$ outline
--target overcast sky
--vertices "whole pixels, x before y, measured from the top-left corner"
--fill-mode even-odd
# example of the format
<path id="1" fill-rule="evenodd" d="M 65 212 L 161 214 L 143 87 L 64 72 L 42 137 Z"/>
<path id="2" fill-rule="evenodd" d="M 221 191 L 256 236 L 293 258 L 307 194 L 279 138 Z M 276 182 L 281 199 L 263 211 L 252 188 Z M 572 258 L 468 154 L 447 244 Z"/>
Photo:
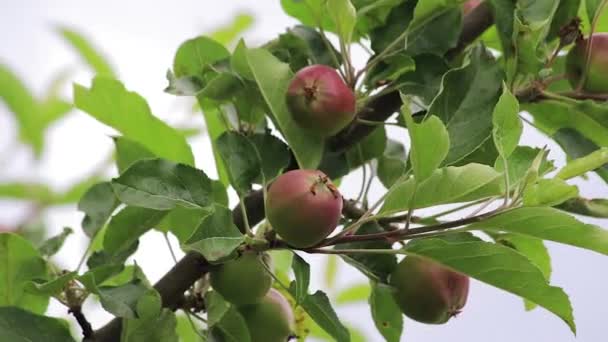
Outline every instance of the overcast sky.
<path id="1" fill-rule="evenodd" d="M 67 68 L 74 71 L 72 80 L 88 86 L 92 75 L 53 29 L 58 25 L 66 25 L 90 37 L 108 57 L 128 89 L 136 91 L 146 98 L 155 114 L 171 123 L 181 123 L 190 107 L 189 102 L 164 93 L 166 71 L 171 65 L 175 50 L 181 42 L 228 22 L 235 13 L 242 11 L 256 15 L 256 25 L 245 35 L 249 45 L 264 42 L 296 22 L 283 14 L 278 1 L 202 1 L 121 1 L 115 0 L 93 1 L 60 0 L 46 1 L 24 0 L 0 0 L 0 63 L 10 66 L 39 96 L 56 72 Z M 564 288 L 570 294 L 578 328 L 578 338 L 574 338 L 565 324 L 542 308 L 526 313 L 519 298 L 484 284 L 473 282 L 467 306 L 459 317 L 442 326 L 429 326 L 406 320 L 402 341 L 492 341 L 496 342 L 527 341 L 605 341 L 608 301 L 605 294 L 608 275 L 605 257 L 586 251 L 549 243 L 553 261 L 553 283 Z M 93 170 L 111 152 L 110 129 L 77 111 L 52 126 L 46 138 L 47 147 L 41 161 L 36 162 L 27 148 L 10 142 L 16 137 L 13 119 L 4 106 L 0 103 L 0 182 L 18 179 L 38 179 L 60 190 Z M 155 281 L 174 264 L 160 234 L 151 233 L 144 238 L 135 258 L 151 280 Z M 373 326 L 367 305 L 338 306 L 339 317 L 364 331 L 369 341 L 383 341 Z M 82 216 L 73 207 L 51 210 L 46 214 L 51 235 L 66 226 L 78 228 Z M 66 268 L 75 267 L 85 245 L 85 240 L 79 230 L 55 259 Z M 12 224 L 26 215 L 27 208 L 22 204 L 0 201 L 0 224 Z M 206 137 L 193 141 L 197 165 L 211 175 L 215 175 Z M 541 135 L 526 126 L 523 143 L 535 146 L 549 145 L 553 152 L 549 155 L 563 165 L 564 155 Z M 586 181 L 578 180 L 582 195 L 589 197 L 607 197 L 608 188 L 594 175 Z M 343 263 L 338 274 L 338 289 L 366 280 L 355 271 Z M 356 194 L 360 175 L 356 173 L 346 178 L 341 189 L 346 196 Z M 313 265 L 313 286 L 322 288 L 322 273 L 318 267 L 325 257 L 306 257 Z M 110 315 L 88 304 L 91 320 L 96 328 L 109 319 Z M 66 309 L 54 303 L 49 310 L 49 314 L 65 316 Z M 391 130 L 393 136 L 405 139 L 403 131 Z M 589 221 L 607 228 L 607 221 Z M 71 97 L 70 88 L 65 86 L 66 99 Z M 377 184 L 373 190 L 376 197 L 381 189 Z M 365 56 L 355 55 L 359 62 Z M 199 117 L 194 123 L 203 124 Z"/>

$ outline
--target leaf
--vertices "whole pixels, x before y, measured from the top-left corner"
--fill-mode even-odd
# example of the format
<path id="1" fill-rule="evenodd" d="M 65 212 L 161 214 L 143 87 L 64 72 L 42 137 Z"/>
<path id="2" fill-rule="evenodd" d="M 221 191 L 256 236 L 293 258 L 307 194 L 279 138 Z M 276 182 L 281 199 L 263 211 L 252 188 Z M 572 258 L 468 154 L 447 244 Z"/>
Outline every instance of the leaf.
<path id="1" fill-rule="evenodd" d="M 219 61 L 230 57 L 230 53 L 223 45 L 212 39 L 204 36 L 200 36 L 195 38 L 187 40 L 179 46 L 174 57 L 173 66 L 173 71 L 176 77 L 189 76 L 202 76 L 209 65 Z"/>
<path id="2" fill-rule="evenodd" d="M 75 272 L 66 272 L 55 278 L 49 281 L 43 282 L 31 281 L 25 285 L 25 291 L 36 294 L 44 296 L 56 296 L 63 292 L 66 285 L 75 278 L 78 274 Z"/>
<path id="3" fill-rule="evenodd" d="M 540 177 L 541 176 L 546 174 L 554 169 L 553 162 L 546 160 L 546 154 L 540 149 L 527 146 L 518 146 L 507 159 L 507 163 L 510 183 L 513 187 L 524 180 L 528 172 L 532 167 L 535 160 L 542 152 L 542 159 L 540 163 L 538 172 Z M 498 172 L 504 172 L 505 167 L 502 158 L 496 159 L 495 168 Z"/>
<path id="4" fill-rule="evenodd" d="M 368 82 L 371 86 L 396 80 L 400 77 L 415 70 L 415 60 L 406 53 L 395 53 L 394 55 L 388 56 L 381 62 L 380 67 L 373 68 L 369 71 L 374 76 L 370 76 Z M 379 68 L 381 71 L 376 73 Z"/>
<path id="5" fill-rule="evenodd" d="M 144 208 L 127 206 L 112 218 L 108 224 L 104 237 L 103 243 L 104 251 L 110 255 L 116 255 L 122 252 L 129 250 L 134 243 L 145 233 L 156 226 L 167 214 L 167 211 L 161 211 Z"/>
<path id="6" fill-rule="evenodd" d="M 608 255 L 608 231 L 596 226 L 589 224 L 585 224 L 577 220 L 572 216 L 555 209 L 546 207 L 522 207 L 499 214 L 488 219 L 468 226 L 471 229 L 488 229 L 494 231 L 502 231 L 520 234 L 574 246 L 594 251 L 603 254 Z"/>
<path id="7" fill-rule="evenodd" d="M 67 325 L 60 320 L 35 314 L 16 307 L 7 306 L 5 307 L 0 307 L 0 335 L 4 341 L 18 342 L 41 341 L 66 342 L 75 342 Z"/>
<path id="8" fill-rule="evenodd" d="M 340 53 L 330 44 L 326 43 L 320 33 L 311 27 L 302 25 L 298 25 L 289 28 L 267 47 L 270 52 L 283 62 L 289 63 L 291 70 L 299 70 L 310 64 L 322 64 L 330 66 L 338 69 L 341 58 Z"/>
<path id="9" fill-rule="evenodd" d="M 444 165 L 450 165 L 469 155 L 481 146 L 492 134 L 492 114 L 495 105 L 500 95 L 503 79 L 503 72 L 492 56 L 487 52 L 483 46 L 476 46 L 470 54 L 470 62 L 461 68 L 451 70 L 443 76 L 442 88 L 431 104 L 428 113 L 439 117 L 444 123 L 449 133 L 450 149 L 448 155 L 444 161 Z"/>
<path id="10" fill-rule="evenodd" d="M 227 313 L 231 306 L 218 292 L 214 291 L 208 291 L 205 295 L 205 299 L 206 307 L 207 311 L 208 327 L 212 327 L 219 322 L 220 322 L 224 315 Z"/>
<path id="11" fill-rule="evenodd" d="M 215 143 L 217 150 L 225 165 L 232 185 L 239 195 L 242 196 L 251 190 L 251 185 L 260 174 L 261 170 L 261 161 L 256 149 L 247 137 L 235 132 L 225 132 L 217 139 Z"/>
<path id="12" fill-rule="evenodd" d="M 197 97 L 198 102 L 203 112 L 203 116 L 208 135 L 210 140 L 217 172 L 220 180 L 224 186 L 229 186 L 229 181 L 226 168 L 216 146 L 216 141 L 228 128 L 223 119 L 223 115 L 222 110 L 217 103 L 208 99 L 205 99 Z"/>
<path id="13" fill-rule="evenodd" d="M 306 296 L 301 306 L 316 323 L 334 338 L 337 342 L 350 341 L 350 334 L 348 330 L 340 321 L 331 305 L 329 299 L 325 293 L 321 291 L 316 291 L 314 294 Z M 295 298 L 295 282 L 292 282 L 289 291 Z"/>
<path id="14" fill-rule="evenodd" d="M 542 240 L 540 239 L 530 237 L 516 234 L 501 234 L 494 237 L 495 241 L 504 245 L 515 249 L 526 257 L 535 265 L 540 269 L 547 281 L 550 281 L 551 271 L 551 261 L 549 253 Z M 524 300 L 526 310 L 533 310 L 537 305 L 527 300 Z"/>
<path id="15" fill-rule="evenodd" d="M 57 29 L 59 34 L 78 52 L 83 59 L 93 70 L 98 75 L 103 75 L 115 78 L 116 74 L 113 69 L 102 55 L 83 35 L 72 29 L 65 27 L 58 27 Z"/>
<path id="16" fill-rule="evenodd" d="M 205 217 L 192 235 L 186 242 L 183 248 L 190 251 L 195 251 L 203 255 L 208 261 L 213 262 L 218 261 L 231 255 L 236 248 L 244 241 L 244 237 L 235 225 L 232 219 L 232 212 L 227 208 L 221 206 L 215 205 L 211 214 Z"/>
<path id="17" fill-rule="evenodd" d="M 346 153 L 346 158 L 350 169 L 352 170 L 364 164 L 365 163 L 382 155 L 386 147 L 386 143 L 387 139 L 386 135 L 386 131 L 384 127 L 377 127 L 368 135 L 358 143 L 349 149 Z"/>
<path id="18" fill-rule="evenodd" d="M 301 304 L 305 299 L 308 294 L 308 289 L 310 281 L 310 265 L 302 258 L 297 254 L 293 253 L 292 267 L 294 272 L 295 277 L 294 288 L 294 297 L 296 301 L 296 304 Z"/>
<path id="19" fill-rule="evenodd" d="M 25 291 L 27 283 L 34 280 L 47 280 L 48 276 L 46 263 L 41 257 L 38 251 L 34 248 L 30 242 L 15 234 L 9 233 L 0 233 L 0 279 L 0 306 L 14 306 L 22 308 L 32 312 L 41 314 L 45 312 L 49 301 L 49 297 L 33 294 Z"/>
<path id="20" fill-rule="evenodd" d="M 175 315 L 170 309 L 163 309 L 158 316 L 136 319 L 127 319 L 123 320 L 123 327 L 121 335 L 121 342 L 178 342 L 179 340 L 176 332 L 177 324 Z"/>
<path id="21" fill-rule="evenodd" d="M 523 196 L 523 202 L 525 206 L 554 206 L 574 197 L 578 196 L 578 189 L 576 186 L 567 184 L 565 181 L 556 178 L 554 179 L 541 179 L 536 183 L 526 187 Z"/>
<path id="22" fill-rule="evenodd" d="M 343 44 L 348 45 L 351 41 L 357 18 L 356 10 L 350 0 L 326 0 L 326 6 L 327 12 L 332 18 L 338 35 L 343 43 Z"/>
<path id="23" fill-rule="evenodd" d="M 608 148 L 604 147 L 593 152 L 583 157 L 573 160 L 569 162 L 557 173 L 556 177 L 562 179 L 566 180 L 572 178 L 583 175 L 587 172 L 597 169 L 608 163 Z"/>
<path id="24" fill-rule="evenodd" d="M 600 15 L 601 14 L 597 12 L 602 9 L 601 4 L 602 4 L 602 0 L 585 0 L 585 5 L 587 12 L 587 16 L 591 22 L 595 17 Z"/>
<path id="25" fill-rule="evenodd" d="M 395 255 L 385 254 L 371 254 L 354 253 L 350 254 L 341 254 L 340 257 L 349 264 L 356 268 L 372 280 L 379 282 L 386 282 L 389 276 L 397 265 L 397 261 Z M 379 241 L 355 242 L 337 245 L 333 248 L 337 250 L 342 249 L 386 249 L 391 247 L 391 244 L 386 241 L 377 240 Z M 384 230 L 375 222 L 371 222 L 365 224 L 358 229 L 356 234 L 360 235 L 380 232 Z"/>
<path id="26" fill-rule="evenodd" d="M 419 124 L 414 123 L 412 116 L 409 112 L 404 112 L 403 115 L 407 124 L 409 134 L 411 143 L 409 157 L 412 164 L 414 174 L 418 183 L 422 182 L 431 176 L 439 166 L 447 155 L 450 147 L 449 137 L 448 132 L 440 119 L 435 116 L 431 116 Z"/>
<path id="27" fill-rule="evenodd" d="M 593 217 L 604 218 L 608 218 L 608 199 L 587 199 L 578 197 L 568 200 L 561 204 L 557 206 L 557 208 L 573 213 Z"/>
<path id="28" fill-rule="evenodd" d="M 552 137 L 562 148 L 569 158 L 575 159 L 583 157 L 599 149 L 597 145 L 590 140 L 586 138 L 576 130 L 569 128 L 561 128 Z M 604 166 L 594 170 L 605 182 L 608 182 L 608 165 L 604 165 Z"/>
<path id="29" fill-rule="evenodd" d="M 415 244 L 408 245 L 403 251 L 407 254 L 431 259 L 451 269 L 529 300 L 545 308 L 559 317 L 569 326 L 574 334 L 576 330 L 572 313 L 572 308 L 568 297 L 561 288 L 548 285 L 541 271 L 525 257 L 510 248 L 482 241 L 452 242 L 440 239 L 429 238 L 427 239 L 417 240 Z"/>
<path id="30" fill-rule="evenodd" d="M 259 155 L 261 163 L 262 173 L 265 179 L 265 183 L 267 183 L 282 173 L 282 172 L 288 165 L 291 158 L 291 154 L 288 146 L 282 141 L 268 132 L 264 134 L 254 134 L 248 137 L 251 142 L 257 151 Z"/>
<path id="31" fill-rule="evenodd" d="M 0 98 L 14 115 L 19 128 L 19 136 L 20 140 L 31 145 L 34 151 L 39 154 L 42 150 L 43 144 L 43 139 L 42 130 L 39 124 L 37 116 L 38 112 L 38 104 L 37 100 L 27 87 L 23 83 L 7 66 L 0 64 Z"/>
<path id="32" fill-rule="evenodd" d="M 180 207 L 178 206 L 171 210 L 163 219 L 156 228 L 164 232 L 170 231 L 172 233 L 176 236 L 181 244 L 185 243 L 200 224 L 203 218 L 210 214 L 211 208 L 200 209 L 194 208 L 195 209 Z"/>
<path id="33" fill-rule="evenodd" d="M 414 209 L 428 207 L 441 204 L 466 202 L 501 194 L 501 175 L 489 166 L 478 164 L 470 164 L 460 167 L 448 167 L 437 170 L 427 179 L 416 186 L 416 179 L 412 178 L 396 183 L 391 189 L 380 211 L 384 215 L 409 210 L 411 198 L 416 194 L 412 204 Z"/>
<path id="34" fill-rule="evenodd" d="M 176 163 L 161 159 L 145 159 L 135 163 L 117 178 L 112 180 L 112 186 L 116 195 L 120 201 L 128 205 L 136 206 L 158 210 L 170 210 L 179 205 L 188 208 L 204 208 L 213 204 L 215 200 L 211 181 L 204 172 L 184 164 Z"/>
<path id="35" fill-rule="evenodd" d="M 254 17 L 247 13 L 238 13 L 232 17 L 232 21 L 228 24 L 222 26 L 212 31 L 209 35 L 212 39 L 226 46 L 227 45 L 233 42 L 242 35 L 244 31 L 246 31 L 251 28 L 255 21 Z"/>
<path id="36" fill-rule="evenodd" d="M 118 206 L 119 202 L 115 195 L 110 182 L 103 182 L 94 185 L 83 195 L 78 204 L 78 210 L 85 213 L 82 223 L 83 230 L 88 237 L 91 238 L 95 237 L 98 232 L 105 224 L 110 217 L 115 208 Z"/>
<path id="37" fill-rule="evenodd" d="M 119 173 L 123 173 L 125 171 L 134 163 L 142 159 L 149 159 L 157 157 L 142 145 L 137 142 L 121 136 L 113 137 L 113 141 L 115 145 L 116 155 L 116 162 L 118 169 Z"/>
<path id="38" fill-rule="evenodd" d="M 221 331 L 222 341 L 229 342 L 247 342 L 251 341 L 248 328 L 246 322 L 242 316 L 235 307 L 231 306 L 222 317 L 220 321 L 215 324 L 214 329 L 217 329 Z"/>
<path id="39" fill-rule="evenodd" d="M 372 316 L 377 329 L 383 336 L 387 342 L 399 342 L 403 328 L 403 314 L 393 298 L 392 291 L 389 286 L 383 284 L 373 283 L 372 290 L 369 300 Z"/>
<path id="40" fill-rule="evenodd" d="M 52 203 L 56 194 L 47 186 L 43 184 L 14 182 L 9 183 L 0 183 L 0 197 L 24 200 L 35 200 L 44 203 Z"/>
<path id="41" fill-rule="evenodd" d="M 335 297 L 336 303 L 341 305 L 355 303 L 364 301 L 368 300 L 372 290 L 368 283 L 357 283 L 350 286 L 339 291 Z"/>
<path id="42" fill-rule="evenodd" d="M 69 235 L 73 233 L 72 229 L 68 227 L 64 227 L 61 233 L 48 239 L 42 243 L 38 249 L 41 255 L 44 256 L 49 257 L 57 253 L 64 243 L 66 239 Z"/>
<path id="43" fill-rule="evenodd" d="M 310 134 L 302 131 L 292 118 L 286 106 L 285 96 L 288 85 L 293 76 L 288 65 L 279 61 L 267 51 L 262 49 L 251 49 L 246 52 L 247 61 L 252 73 L 265 101 L 269 108 L 278 127 L 292 149 L 300 167 L 312 169 L 316 168 L 319 164 L 321 160 L 323 150 L 324 142 Z"/>
<path id="44" fill-rule="evenodd" d="M 139 143 L 157 156 L 189 165 L 195 164 L 191 149 L 183 135 L 153 115 L 145 99 L 136 93 L 127 91 L 122 83 L 110 78 L 99 76 L 93 79 L 92 87 L 88 89 L 78 84 L 74 84 L 74 102 L 77 107 L 101 122 L 114 128 L 130 139 Z"/>
<path id="45" fill-rule="evenodd" d="M 134 318 L 138 317 L 136 309 L 136 305 L 140 299 L 147 292 L 148 288 L 140 279 L 136 279 L 126 284 L 115 286 L 99 286 L 97 293 L 99 295 L 101 303 L 104 309 L 117 317 L 130 318 Z"/>
<path id="46" fill-rule="evenodd" d="M 405 147 L 401 143 L 389 138 L 386 141 L 386 146 L 383 155 L 377 159 L 377 175 L 382 184 L 388 189 L 406 172 L 406 161 L 407 157 Z"/>
<path id="47" fill-rule="evenodd" d="M 414 16 L 408 27 L 408 31 L 405 43 L 405 51 L 411 55 L 418 55 L 426 53 L 442 56 L 452 48 L 456 47 L 459 38 L 462 25 L 462 11 L 460 7 L 456 6 L 456 2 L 452 1 L 451 4 L 437 8 L 426 17 L 421 17 L 419 9 L 428 5 L 426 4 L 438 4 L 445 5 L 445 1 L 418 1 L 414 12 Z"/>
<path id="48" fill-rule="evenodd" d="M 518 145 L 520 137 L 522 133 L 523 127 L 522 123 L 518 115 L 519 111 L 519 103 L 517 99 L 509 90 L 507 86 L 503 84 L 503 91 L 494 109 L 493 116 L 493 137 L 494 143 L 498 151 L 503 158 L 508 158 Z"/>

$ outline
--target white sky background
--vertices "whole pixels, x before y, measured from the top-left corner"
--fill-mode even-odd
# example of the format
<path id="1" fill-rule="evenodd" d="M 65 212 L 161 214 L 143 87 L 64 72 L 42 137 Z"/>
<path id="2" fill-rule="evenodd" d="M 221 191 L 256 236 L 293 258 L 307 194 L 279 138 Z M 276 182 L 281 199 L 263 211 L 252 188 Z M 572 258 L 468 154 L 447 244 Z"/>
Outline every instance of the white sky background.
<path id="1" fill-rule="evenodd" d="M 246 11 L 256 16 L 256 24 L 245 36 L 250 47 L 274 37 L 296 21 L 283 14 L 278 1 L 134 1 L 107 0 L 103 1 L 54 0 L 50 1 L 22 0 L 18 1 L 0 0 L 0 63 L 8 64 L 39 96 L 56 71 L 66 67 L 75 69 L 74 81 L 88 86 L 92 75 L 73 52 L 54 31 L 54 25 L 59 24 L 71 27 L 91 38 L 110 60 L 128 89 L 136 91 L 147 99 L 154 114 L 171 123 L 183 122 L 191 102 L 164 93 L 166 71 L 171 65 L 175 50 L 181 42 L 230 21 L 236 11 Z M 578 328 L 578 338 L 574 338 L 564 323 L 541 308 L 525 313 L 521 299 L 502 291 L 474 281 L 467 306 L 459 317 L 442 326 L 423 325 L 406 319 L 402 341 L 555 341 L 604 341 L 608 305 L 605 292 L 608 279 L 607 258 L 594 253 L 549 243 L 553 260 L 553 284 L 563 287 L 571 297 Z M 0 182 L 22 179 L 36 179 L 47 183 L 58 189 L 63 189 L 93 170 L 111 152 L 112 146 L 109 136 L 113 131 L 78 111 L 52 125 L 46 137 L 46 149 L 40 162 L 35 161 L 27 147 L 10 143 L 16 139 L 15 123 L 4 105 L 0 104 Z M 74 269 L 85 245 L 85 239 L 79 228 L 82 214 L 71 207 L 51 210 L 46 215 L 51 235 L 57 233 L 66 225 L 76 230 L 55 260 L 64 267 Z M 174 264 L 160 234 L 150 233 L 143 239 L 135 258 L 151 280 L 155 281 Z M 369 341 L 383 341 L 372 324 L 368 305 L 337 306 L 339 317 L 364 331 Z M 214 177 L 215 173 L 207 137 L 193 140 L 193 147 L 198 166 Z M 0 224 L 9 225 L 19 221 L 26 215 L 27 207 L 19 203 L 0 201 Z M 522 143 L 535 146 L 549 145 L 552 150 L 551 157 L 563 164 L 564 158 L 555 145 L 527 126 Z M 587 181 L 578 180 L 582 195 L 589 197 L 605 197 L 608 189 L 595 175 Z M 364 277 L 343 263 L 338 274 L 338 288 L 365 281 Z M 323 288 L 323 274 L 319 266 L 325 257 L 306 257 L 313 265 L 313 287 Z M 108 314 L 89 305 L 84 308 L 95 328 L 111 318 Z M 341 191 L 348 197 L 358 193 L 360 175 L 356 173 L 345 179 Z M 54 303 L 49 310 L 50 314 L 66 317 L 66 309 Z M 390 129 L 391 134 L 405 140 L 405 131 Z M 372 193 L 376 198 L 382 189 L 376 184 Z M 591 222 L 607 227 L 607 221 L 593 220 Z M 366 57 L 360 54 L 355 56 L 360 63 Z M 65 92 L 67 99 L 72 95 L 67 86 Z"/>

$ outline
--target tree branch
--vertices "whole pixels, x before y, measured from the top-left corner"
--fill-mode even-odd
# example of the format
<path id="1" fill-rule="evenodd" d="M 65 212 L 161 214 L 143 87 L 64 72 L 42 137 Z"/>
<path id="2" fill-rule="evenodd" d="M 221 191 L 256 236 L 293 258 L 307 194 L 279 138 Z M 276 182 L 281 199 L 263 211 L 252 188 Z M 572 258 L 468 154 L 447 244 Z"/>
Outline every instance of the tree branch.
<path id="1" fill-rule="evenodd" d="M 93 337 L 94 332 L 90 323 L 87 319 L 85 315 L 83 314 L 82 309 L 80 305 L 72 307 L 68 310 L 68 313 L 73 315 L 81 328 L 84 340 L 90 339 L 89 338 Z"/>
<path id="2" fill-rule="evenodd" d="M 189 253 L 181 260 L 164 276 L 154 286 L 161 296 L 164 307 L 174 310 L 178 307 L 183 297 L 183 293 L 199 278 L 208 271 L 209 263 L 198 253 Z M 454 56 L 461 52 L 469 43 L 473 41 L 493 23 L 488 5 L 484 2 L 464 18 L 462 33 L 456 48 L 449 52 L 449 56 Z M 384 121 L 400 108 L 401 102 L 398 92 L 392 92 L 372 100 L 366 107 L 360 110 L 356 117 L 372 121 Z M 331 151 L 345 151 L 371 133 L 376 128 L 355 122 L 327 142 Z M 265 217 L 264 210 L 263 196 L 261 191 L 255 191 L 246 197 L 245 202 L 248 218 L 251 225 L 257 224 Z M 94 339 L 88 341 L 105 342 L 119 341 L 121 332 L 121 318 L 116 318 L 94 333 Z M 243 218 L 240 208 L 237 206 L 233 211 L 233 219 L 239 230 L 244 231 Z"/>

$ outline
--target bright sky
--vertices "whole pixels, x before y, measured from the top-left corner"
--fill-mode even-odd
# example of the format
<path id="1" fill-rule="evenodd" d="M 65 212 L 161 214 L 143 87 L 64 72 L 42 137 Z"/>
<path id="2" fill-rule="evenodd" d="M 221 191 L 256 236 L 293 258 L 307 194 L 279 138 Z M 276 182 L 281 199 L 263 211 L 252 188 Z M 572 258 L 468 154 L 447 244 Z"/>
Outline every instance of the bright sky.
<path id="1" fill-rule="evenodd" d="M 88 86 L 92 75 L 54 31 L 55 24 L 66 25 L 88 36 L 107 55 L 128 89 L 136 91 L 146 98 L 155 114 L 171 123 L 182 122 L 190 106 L 189 102 L 164 93 L 166 70 L 170 67 L 176 47 L 183 41 L 228 22 L 238 10 L 256 15 L 256 26 L 245 35 L 249 45 L 264 42 L 295 22 L 283 14 L 278 1 L 174 1 L 112 0 L 98 1 L 56 0 L 52 1 L 20 0 L 1 0 L 0 5 L 0 62 L 9 66 L 39 95 L 55 73 L 66 68 L 74 71 L 73 81 Z M 576 340 L 560 320 L 542 309 L 526 312 L 520 299 L 502 291 L 473 281 L 468 304 L 461 315 L 442 326 L 423 325 L 406 319 L 403 341 L 480 341 L 506 342 L 517 341 L 588 342 L 604 340 L 608 303 L 605 292 L 608 275 L 605 258 L 587 251 L 549 244 L 553 259 L 553 283 L 564 288 L 571 296 L 579 332 Z M 81 113 L 76 112 L 52 126 L 46 138 L 47 148 L 41 161 L 35 161 L 26 147 L 12 143 L 16 136 L 13 120 L 5 107 L 0 104 L 0 182 L 18 179 L 37 179 L 61 190 L 94 169 L 111 151 L 112 146 L 109 137 L 114 132 Z M 75 227 L 77 232 L 55 259 L 63 267 L 75 267 L 85 245 L 85 239 L 78 229 L 82 215 L 70 207 L 51 210 L 46 215 L 51 235 L 57 233 L 65 226 Z M 135 258 L 151 280 L 155 281 L 171 267 L 173 262 L 160 234 L 151 233 L 144 238 Z M 336 307 L 340 317 L 346 322 L 365 332 L 368 341 L 382 341 L 373 325 L 367 304 Z M 12 224 L 26 215 L 27 207 L 22 204 L 0 201 L 0 224 Z M 193 141 L 197 165 L 212 175 L 216 172 L 211 161 L 207 137 Z M 535 146 L 549 145 L 554 151 L 550 156 L 563 165 L 564 157 L 555 146 L 527 126 L 522 143 Z M 606 185 L 593 175 L 588 181 L 577 181 L 584 197 L 606 197 Z M 352 267 L 341 264 L 336 290 L 365 281 Z M 313 287 L 323 288 L 323 273 L 320 267 L 325 261 L 324 257 L 305 257 L 313 263 Z M 356 173 L 345 179 L 341 190 L 347 197 L 358 192 L 360 175 Z M 94 311 L 90 302 L 85 308 L 95 328 L 104 323 L 110 316 L 101 310 Z M 54 303 L 49 310 L 49 314 L 66 316 L 66 309 Z M 404 140 L 405 132 L 391 129 L 390 134 Z M 376 184 L 372 194 L 377 197 L 381 188 Z M 71 97 L 70 88 L 65 88 L 66 99 Z M 607 226 L 606 221 L 595 220 L 596 224 Z M 365 56 L 356 55 L 358 61 L 364 60 Z M 199 117 L 194 123 L 203 124 Z"/>

